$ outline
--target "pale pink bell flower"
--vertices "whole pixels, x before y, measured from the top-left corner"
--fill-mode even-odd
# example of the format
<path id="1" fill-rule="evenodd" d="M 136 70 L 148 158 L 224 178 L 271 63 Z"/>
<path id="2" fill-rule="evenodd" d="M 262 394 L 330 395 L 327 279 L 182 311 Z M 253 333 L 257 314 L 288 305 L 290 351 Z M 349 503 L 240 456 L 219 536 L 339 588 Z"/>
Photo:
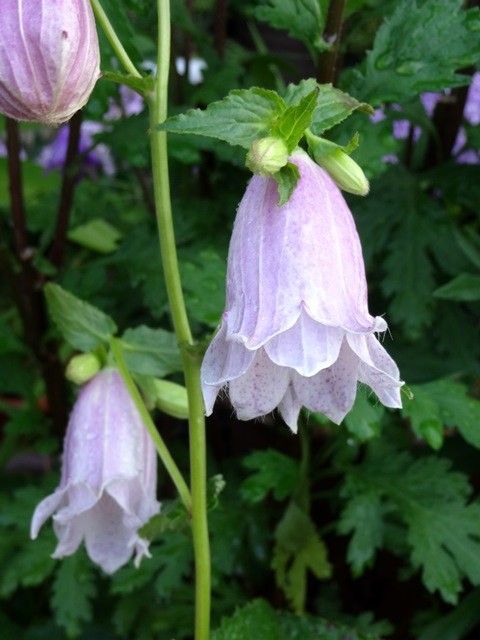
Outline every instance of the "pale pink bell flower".
<path id="1" fill-rule="evenodd" d="M 118 371 L 107 367 L 82 387 L 72 412 L 65 437 L 60 486 L 38 505 L 33 515 L 31 526 L 31 537 L 36 538 L 41 527 L 49 517 L 53 516 L 53 527 L 59 542 L 52 557 L 61 558 L 73 554 L 84 541 L 89 558 L 107 573 L 112 573 L 128 562 L 134 552 L 137 566 L 143 556 L 149 556 L 148 541 L 139 536 L 138 531 L 160 508 L 156 498 L 157 467 L 156 452 L 152 441 Z"/>
<path id="2" fill-rule="evenodd" d="M 238 417 L 245 420 L 261 417 L 277 408 L 292 430 L 296 431 L 299 412 L 302 406 L 324 414 L 339 424 L 351 408 L 355 399 L 358 381 L 368 385 L 386 407 L 401 408 L 399 369 L 376 338 L 375 333 L 387 331 L 384 318 L 371 316 L 368 310 L 366 278 L 361 246 L 352 215 L 339 189 L 325 170 L 319 167 L 304 151 L 298 150 L 289 158 L 300 170 L 300 179 L 289 201 L 283 206 L 278 205 L 277 185 L 274 179 L 255 175 L 251 180 L 240 204 L 231 239 L 228 262 L 226 307 L 220 328 L 207 351 L 202 366 L 202 384 L 207 416 L 211 414 L 218 394 L 225 387 Z"/>
<path id="3" fill-rule="evenodd" d="M 86 103 L 100 75 L 99 65 L 100 59 L 99 46 L 94 17 L 89 0 L 2 0 L 0 10 L 0 113 L 15 119 L 56 125 L 66 121 Z"/>

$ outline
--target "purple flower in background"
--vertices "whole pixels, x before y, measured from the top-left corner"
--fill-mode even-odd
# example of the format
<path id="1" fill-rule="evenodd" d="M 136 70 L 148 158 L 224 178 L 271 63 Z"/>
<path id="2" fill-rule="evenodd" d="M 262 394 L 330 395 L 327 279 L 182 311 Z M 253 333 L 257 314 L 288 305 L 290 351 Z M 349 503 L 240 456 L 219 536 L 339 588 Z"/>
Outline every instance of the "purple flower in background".
<path id="1" fill-rule="evenodd" d="M 135 91 L 124 85 L 119 86 L 119 102 L 112 100 L 111 99 L 109 108 L 104 117 L 106 121 L 113 121 L 121 119 L 123 117 L 128 117 L 142 113 L 145 107 L 144 98 Z"/>
<path id="2" fill-rule="evenodd" d="M 79 147 L 79 153 L 83 156 L 84 166 L 96 169 L 102 169 L 105 174 L 110 176 L 115 173 L 115 165 L 109 148 L 103 143 L 95 144 L 94 139 L 95 135 L 104 131 L 105 127 L 100 123 L 92 121 L 83 121 L 81 127 Z M 42 149 L 38 159 L 39 164 L 48 171 L 62 168 L 64 164 L 66 156 L 68 144 L 69 130 L 68 125 L 60 128 L 53 141 Z"/>
<path id="3" fill-rule="evenodd" d="M 89 557 L 107 573 L 112 573 L 128 562 L 134 552 L 137 566 L 143 556 L 148 556 L 148 542 L 139 536 L 138 531 L 160 509 L 156 497 L 156 452 L 152 442 L 117 370 L 109 368 L 99 373 L 81 389 L 70 418 L 64 444 L 61 480 L 58 488 L 38 505 L 33 515 L 31 526 L 31 537 L 36 538 L 41 527 L 49 517 L 53 516 L 53 526 L 59 543 L 52 557 L 60 558 L 73 554 L 84 540 Z"/>
<path id="4" fill-rule="evenodd" d="M 338 424 L 353 406 L 358 381 L 368 384 L 387 407 L 401 407 L 399 370 L 373 334 L 387 330 L 386 321 L 368 314 L 367 289 L 361 246 L 352 216 L 340 191 L 331 178 L 302 151 L 296 151 L 289 159 L 299 167 L 301 178 L 287 205 L 278 206 L 277 186 L 273 179 L 257 176 L 252 178 L 240 204 L 229 248 L 226 307 L 220 328 L 206 353 L 202 367 L 202 383 L 207 415 L 211 414 L 218 393 L 225 386 L 239 418 L 247 420 L 265 415 L 277 407 L 287 424 L 295 431 L 301 406 L 323 413 Z"/>
<path id="5" fill-rule="evenodd" d="M 472 77 L 471 85 L 470 85 L 465 106 L 464 113 L 465 120 L 472 125 L 476 125 L 480 124 L 480 72 L 476 72 Z"/>
<path id="6" fill-rule="evenodd" d="M 7 0 L 2 0 L 0 26 L 0 112 L 15 119 L 54 124 L 65 122 L 86 103 L 100 75 L 99 67 L 100 53 L 93 12 L 88 0 Z"/>

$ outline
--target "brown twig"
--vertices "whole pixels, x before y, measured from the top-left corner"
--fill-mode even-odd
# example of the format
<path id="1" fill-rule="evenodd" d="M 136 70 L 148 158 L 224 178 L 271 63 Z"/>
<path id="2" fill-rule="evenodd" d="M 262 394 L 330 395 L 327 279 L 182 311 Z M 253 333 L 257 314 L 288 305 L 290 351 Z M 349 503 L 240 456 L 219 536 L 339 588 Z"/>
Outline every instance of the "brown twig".
<path id="1" fill-rule="evenodd" d="M 57 268 L 62 265 L 64 258 L 67 235 L 71 211 L 73 203 L 75 187 L 77 182 L 77 162 L 79 153 L 82 117 L 81 111 L 78 111 L 71 119 L 69 125 L 69 133 L 67 150 L 63 170 L 62 183 L 60 195 L 54 239 L 49 254 L 49 259 Z"/>
<path id="2" fill-rule="evenodd" d="M 454 88 L 447 100 L 439 102 L 436 106 L 432 120 L 437 136 L 431 136 L 425 159 L 425 169 L 431 168 L 449 159 L 451 155 L 457 136 L 463 120 L 463 114 L 469 87 Z"/>
<path id="3" fill-rule="evenodd" d="M 330 49 L 322 54 L 319 61 L 317 72 L 317 80 L 321 83 L 334 83 L 337 75 L 337 62 L 342 31 L 343 23 L 343 15 L 346 3 L 346 0 L 331 0 L 329 6 L 324 34 L 324 40 L 331 45 Z"/>
<path id="4" fill-rule="evenodd" d="M 216 0 L 215 9 L 214 32 L 214 42 L 216 51 L 220 57 L 224 57 L 225 50 L 227 31 L 228 4 L 228 0 Z"/>
<path id="5" fill-rule="evenodd" d="M 48 327 L 46 312 L 41 288 L 42 284 L 42 277 L 35 268 L 32 261 L 35 251 L 29 246 L 23 192 L 22 171 L 20 157 L 20 143 L 18 125 L 15 121 L 7 119 L 6 131 L 7 139 L 9 188 L 15 251 L 18 267 L 14 265 L 8 257 L 2 261 L 11 286 L 13 296 L 18 308 L 22 321 L 26 343 L 39 363 L 46 388 L 49 410 L 57 433 L 62 433 L 67 416 L 66 390 L 62 366 L 58 358 L 54 344 L 45 342 L 44 337 Z"/>
<path id="6" fill-rule="evenodd" d="M 6 118 L 6 142 L 8 162 L 9 192 L 10 196 L 14 243 L 17 255 L 21 260 L 28 248 L 28 241 L 25 211 L 23 199 L 23 189 L 22 174 L 20 156 L 21 152 L 18 128 L 18 123 L 10 118 Z"/>

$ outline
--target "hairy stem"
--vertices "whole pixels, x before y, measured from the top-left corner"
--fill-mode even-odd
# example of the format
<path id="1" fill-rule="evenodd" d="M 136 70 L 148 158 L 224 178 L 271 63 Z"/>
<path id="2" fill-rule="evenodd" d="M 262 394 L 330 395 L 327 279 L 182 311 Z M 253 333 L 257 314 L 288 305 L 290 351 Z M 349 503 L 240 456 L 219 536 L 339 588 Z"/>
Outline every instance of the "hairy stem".
<path id="1" fill-rule="evenodd" d="M 96 18 L 119 61 L 127 73 L 136 77 L 142 77 L 132 61 L 115 31 L 99 0 L 90 0 Z"/>
<path id="2" fill-rule="evenodd" d="M 331 48 L 322 54 L 318 65 L 317 80 L 321 83 L 334 83 L 336 79 L 339 47 L 343 23 L 343 16 L 346 0 L 331 0 L 329 6 L 324 34 L 324 38 L 326 42 L 331 43 Z"/>
<path id="3" fill-rule="evenodd" d="M 149 433 L 156 448 L 158 454 L 163 464 L 174 484 L 187 511 L 190 512 L 192 507 L 190 491 L 182 475 L 157 429 L 136 385 L 129 372 L 124 359 L 122 351 L 121 342 L 116 339 L 112 339 L 111 344 L 112 351 L 119 371 L 133 401 Z"/>
<path id="4" fill-rule="evenodd" d="M 63 264 L 68 228 L 73 202 L 77 175 L 75 170 L 79 154 L 82 117 L 81 111 L 78 111 L 71 119 L 69 125 L 69 135 L 66 155 L 63 168 L 62 183 L 53 242 L 50 252 L 50 261 L 58 268 Z"/>
<path id="5" fill-rule="evenodd" d="M 150 135 L 155 202 L 162 262 L 172 319 L 176 335 L 182 351 L 185 380 L 189 401 L 189 425 L 192 505 L 192 529 L 195 558 L 196 591 L 195 608 L 195 640 L 208 640 L 210 631 L 210 602 L 211 582 L 210 551 L 207 515 L 205 418 L 200 385 L 200 361 L 193 347 L 193 340 L 188 320 L 180 278 L 173 223 L 171 204 L 166 133 L 158 130 L 157 125 L 166 119 L 168 108 L 168 87 L 171 41 L 170 0 L 157 0 L 158 14 L 158 48 L 157 71 L 154 95 L 149 101 L 150 115 Z"/>

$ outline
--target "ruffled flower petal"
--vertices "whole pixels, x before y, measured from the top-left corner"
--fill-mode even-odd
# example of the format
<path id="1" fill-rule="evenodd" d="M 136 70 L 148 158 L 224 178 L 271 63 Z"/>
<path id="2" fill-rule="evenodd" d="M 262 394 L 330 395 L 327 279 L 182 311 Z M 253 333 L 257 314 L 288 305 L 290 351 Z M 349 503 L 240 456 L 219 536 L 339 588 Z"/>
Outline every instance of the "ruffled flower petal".
<path id="1" fill-rule="evenodd" d="M 286 392 L 289 382 L 289 372 L 286 368 L 276 366 L 268 357 L 264 350 L 260 349 L 255 353 L 255 357 L 251 366 L 244 375 L 229 382 L 229 394 L 232 402 L 240 419 L 247 420 L 269 413 L 279 404 Z"/>

